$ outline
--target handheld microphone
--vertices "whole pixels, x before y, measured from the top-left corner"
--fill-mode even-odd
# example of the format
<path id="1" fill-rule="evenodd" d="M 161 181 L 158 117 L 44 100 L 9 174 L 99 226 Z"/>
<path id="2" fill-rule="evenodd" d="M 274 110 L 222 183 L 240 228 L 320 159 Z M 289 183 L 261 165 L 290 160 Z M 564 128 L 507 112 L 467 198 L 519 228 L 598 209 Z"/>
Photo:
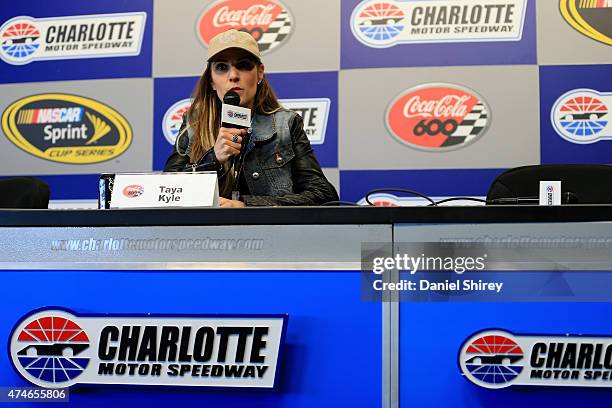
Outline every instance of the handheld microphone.
<path id="1" fill-rule="evenodd" d="M 251 109 L 240 107 L 240 96 L 234 91 L 229 91 L 224 95 L 222 107 L 222 121 L 221 126 L 228 128 L 248 129 L 251 125 Z M 250 139 L 250 135 L 248 132 L 242 139 L 240 152 L 238 157 L 234 156 L 231 158 L 230 167 L 233 167 L 235 177 L 234 186 L 232 194 L 232 199 L 239 200 L 239 194 L 237 190 L 238 181 L 241 174 L 245 151 Z"/>
<path id="2" fill-rule="evenodd" d="M 251 111 L 247 108 L 240 107 L 240 97 L 238 93 L 230 90 L 224 95 L 223 100 L 222 109 L 221 126 L 226 128 L 249 129 L 251 122 Z M 235 172 L 239 171 L 240 161 L 244 149 L 241 148 L 240 154 L 237 161 L 235 155 L 231 159 L 231 167 L 234 167 Z M 248 142 L 248 133 L 242 140 L 242 147 L 246 146 Z"/>
<path id="3" fill-rule="evenodd" d="M 231 128 L 246 129 L 250 127 L 251 123 L 251 110 L 240 106 L 240 96 L 234 91 L 228 91 L 224 96 L 221 111 L 221 127 Z"/>

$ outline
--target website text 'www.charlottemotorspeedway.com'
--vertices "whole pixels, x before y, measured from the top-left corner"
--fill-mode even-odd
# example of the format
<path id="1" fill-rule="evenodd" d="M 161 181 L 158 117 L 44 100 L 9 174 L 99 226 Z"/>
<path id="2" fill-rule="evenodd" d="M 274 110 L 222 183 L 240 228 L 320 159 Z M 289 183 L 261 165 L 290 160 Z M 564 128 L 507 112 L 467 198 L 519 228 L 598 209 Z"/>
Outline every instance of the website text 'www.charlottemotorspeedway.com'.
<path id="1" fill-rule="evenodd" d="M 111 251 L 170 251 L 203 250 L 218 250 L 222 251 L 241 250 L 262 250 L 264 246 L 264 239 L 235 238 L 215 239 L 207 237 L 199 239 L 163 239 L 159 238 L 145 239 L 119 238 L 93 239 L 95 238 L 55 240 L 51 241 L 51 250 L 56 251 L 98 251 L 102 252 Z"/>

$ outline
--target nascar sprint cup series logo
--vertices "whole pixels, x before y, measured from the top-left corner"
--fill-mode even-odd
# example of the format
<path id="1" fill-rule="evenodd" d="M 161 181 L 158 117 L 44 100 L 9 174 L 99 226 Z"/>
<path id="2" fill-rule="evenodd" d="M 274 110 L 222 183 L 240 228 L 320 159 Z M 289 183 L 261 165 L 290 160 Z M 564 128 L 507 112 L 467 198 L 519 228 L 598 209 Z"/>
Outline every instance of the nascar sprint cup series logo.
<path id="1" fill-rule="evenodd" d="M 467 42 L 521 41 L 528 0 L 423 0 L 419 1 L 393 0 L 366 0 L 359 4 L 353 11 L 351 18 L 351 30 L 356 39 L 368 47 L 385 48 L 400 44 Z"/>
<path id="2" fill-rule="evenodd" d="M 601 140 L 608 140 L 612 139 L 612 125 L 610 122 L 610 110 L 612 107 L 612 93 L 608 92 L 601 92 L 590 89 L 575 89 L 564 94 L 554 103 L 551 113 L 551 122 L 555 130 L 561 137 L 570 142 L 580 144 L 589 144 L 597 142 Z"/>
<path id="3" fill-rule="evenodd" d="M 464 342 L 459 352 L 459 365 L 462 373 L 469 381 L 483 388 L 498 389 L 514 385 L 531 386 L 612 387 L 612 337 L 528 335 L 517 335 L 501 330 L 487 330 L 475 334 Z"/>
<path id="4" fill-rule="evenodd" d="M 132 130 L 126 119 L 112 108 L 98 101 L 78 95 L 56 93 L 32 95 L 13 102 L 2 114 L 2 129 L 10 141 L 20 149 L 39 158 L 61 163 L 78 164 L 89 164 L 107 161 L 120 155 L 126 151 L 132 141 Z"/>
<path id="5" fill-rule="evenodd" d="M 222 0 L 213 2 L 200 16 L 197 23 L 197 31 L 199 39 L 207 46 L 210 40 L 216 35 L 229 29 L 234 29 L 250 33 L 256 40 L 261 52 L 265 53 L 278 47 L 287 40 L 293 29 L 293 19 L 287 7 L 278 1 L 266 0 Z"/>
<path id="6" fill-rule="evenodd" d="M 560 10 L 563 17 L 572 27 L 582 34 L 595 40 L 608 45 L 612 45 L 612 0 L 560 0 Z"/>
<path id="7" fill-rule="evenodd" d="M 9 64 L 16 65 L 21 65 L 40 60 L 49 60 L 111 57 L 139 55 L 143 38 L 146 19 L 146 12 L 124 13 L 93 15 L 83 15 L 47 18 L 35 18 L 27 16 L 15 17 L 3 23 L 0 27 L 0 59 Z"/>
<path id="8" fill-rule="evenodd" d="M 81 316 L 61 308 L 36 311 L 22 319 L 12 331 L 9 345 L 10 357 L 14 367 L 23 378 L 37 386 L 49 388 L 62 388 L 78 384 L 106 384 L 257 388 L 273 388 L 277 379 L 277 367 L 281 345 L 284 340 L 287 315 L 201 316 L 157 316 L 149 315 L 129 317 L 108 315 Z"/>
<path id="9" fill-rule="evenodd" d="M 391 134 L 400 142 L 414 148 L 431 151 L 446 151 L 460 148 L 474 142 L 484 135 L 491 121 L 490 109 L 484 99 L 471 90 L 457 85 L 456 84 L 427 84 L 406 90 L 393 100 L 386 111 L 386 125 Z"/>

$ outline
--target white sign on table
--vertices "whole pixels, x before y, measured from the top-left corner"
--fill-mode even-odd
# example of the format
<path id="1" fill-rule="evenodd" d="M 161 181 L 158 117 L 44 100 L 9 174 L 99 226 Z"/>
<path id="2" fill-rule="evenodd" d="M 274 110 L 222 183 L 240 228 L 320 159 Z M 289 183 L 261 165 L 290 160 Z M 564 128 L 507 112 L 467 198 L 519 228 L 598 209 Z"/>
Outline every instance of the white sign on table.
<path id="1" fill-rule="evenodd" d="M 193 207 L 219 207 L 219 192 L 216 172 L 194 172 L 192 173 L 177 173 L 117 174 L 114 180 L 110 208 L 148 208 Z"/>

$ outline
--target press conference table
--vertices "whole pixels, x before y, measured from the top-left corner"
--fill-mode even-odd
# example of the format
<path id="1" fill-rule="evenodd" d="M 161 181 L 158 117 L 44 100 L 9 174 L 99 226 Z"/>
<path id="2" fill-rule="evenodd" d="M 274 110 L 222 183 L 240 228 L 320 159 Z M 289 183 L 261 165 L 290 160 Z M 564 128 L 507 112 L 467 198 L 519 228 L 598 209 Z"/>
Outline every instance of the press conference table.
<path id="1" fill-rule="evenodd" d="M 362 299 L 360 275 L 363 243 L 395 244 L 485 237 L 489 239 L 527 236 L 543 238 L 612 238 L 612 205 L 571 205 L 554 207 L 527 206 L 407 207 L 319 207 L 223 209 L 65 210 L 0 210 L 0 309 L 0 339 L 7 339 L 18 318 L 40 307 L 57 306 L 89 314 L 288 314 L 288 326 L 276 390 L 251 391 L 98 386 L 73 389 L 69 406 L 121 406 L 146 403 L 155 406 L 182 404 L 209 406 L 336 407 L 507 406 L 519 404 L 538 406 L 602 405 L 612 401 L 608 393 L 582 389 L 555 388 L 488 390 L 474 386 L 459 375 L 456 358 L 461 340 L 479 329 L 497 327 L 523 332 L 612 334 L 612 302 L 557 301 L 503 302 L 369 302 Z M 6 353 L 0 356 L 0 386 L 28 386 L 13 369 Z"/>

